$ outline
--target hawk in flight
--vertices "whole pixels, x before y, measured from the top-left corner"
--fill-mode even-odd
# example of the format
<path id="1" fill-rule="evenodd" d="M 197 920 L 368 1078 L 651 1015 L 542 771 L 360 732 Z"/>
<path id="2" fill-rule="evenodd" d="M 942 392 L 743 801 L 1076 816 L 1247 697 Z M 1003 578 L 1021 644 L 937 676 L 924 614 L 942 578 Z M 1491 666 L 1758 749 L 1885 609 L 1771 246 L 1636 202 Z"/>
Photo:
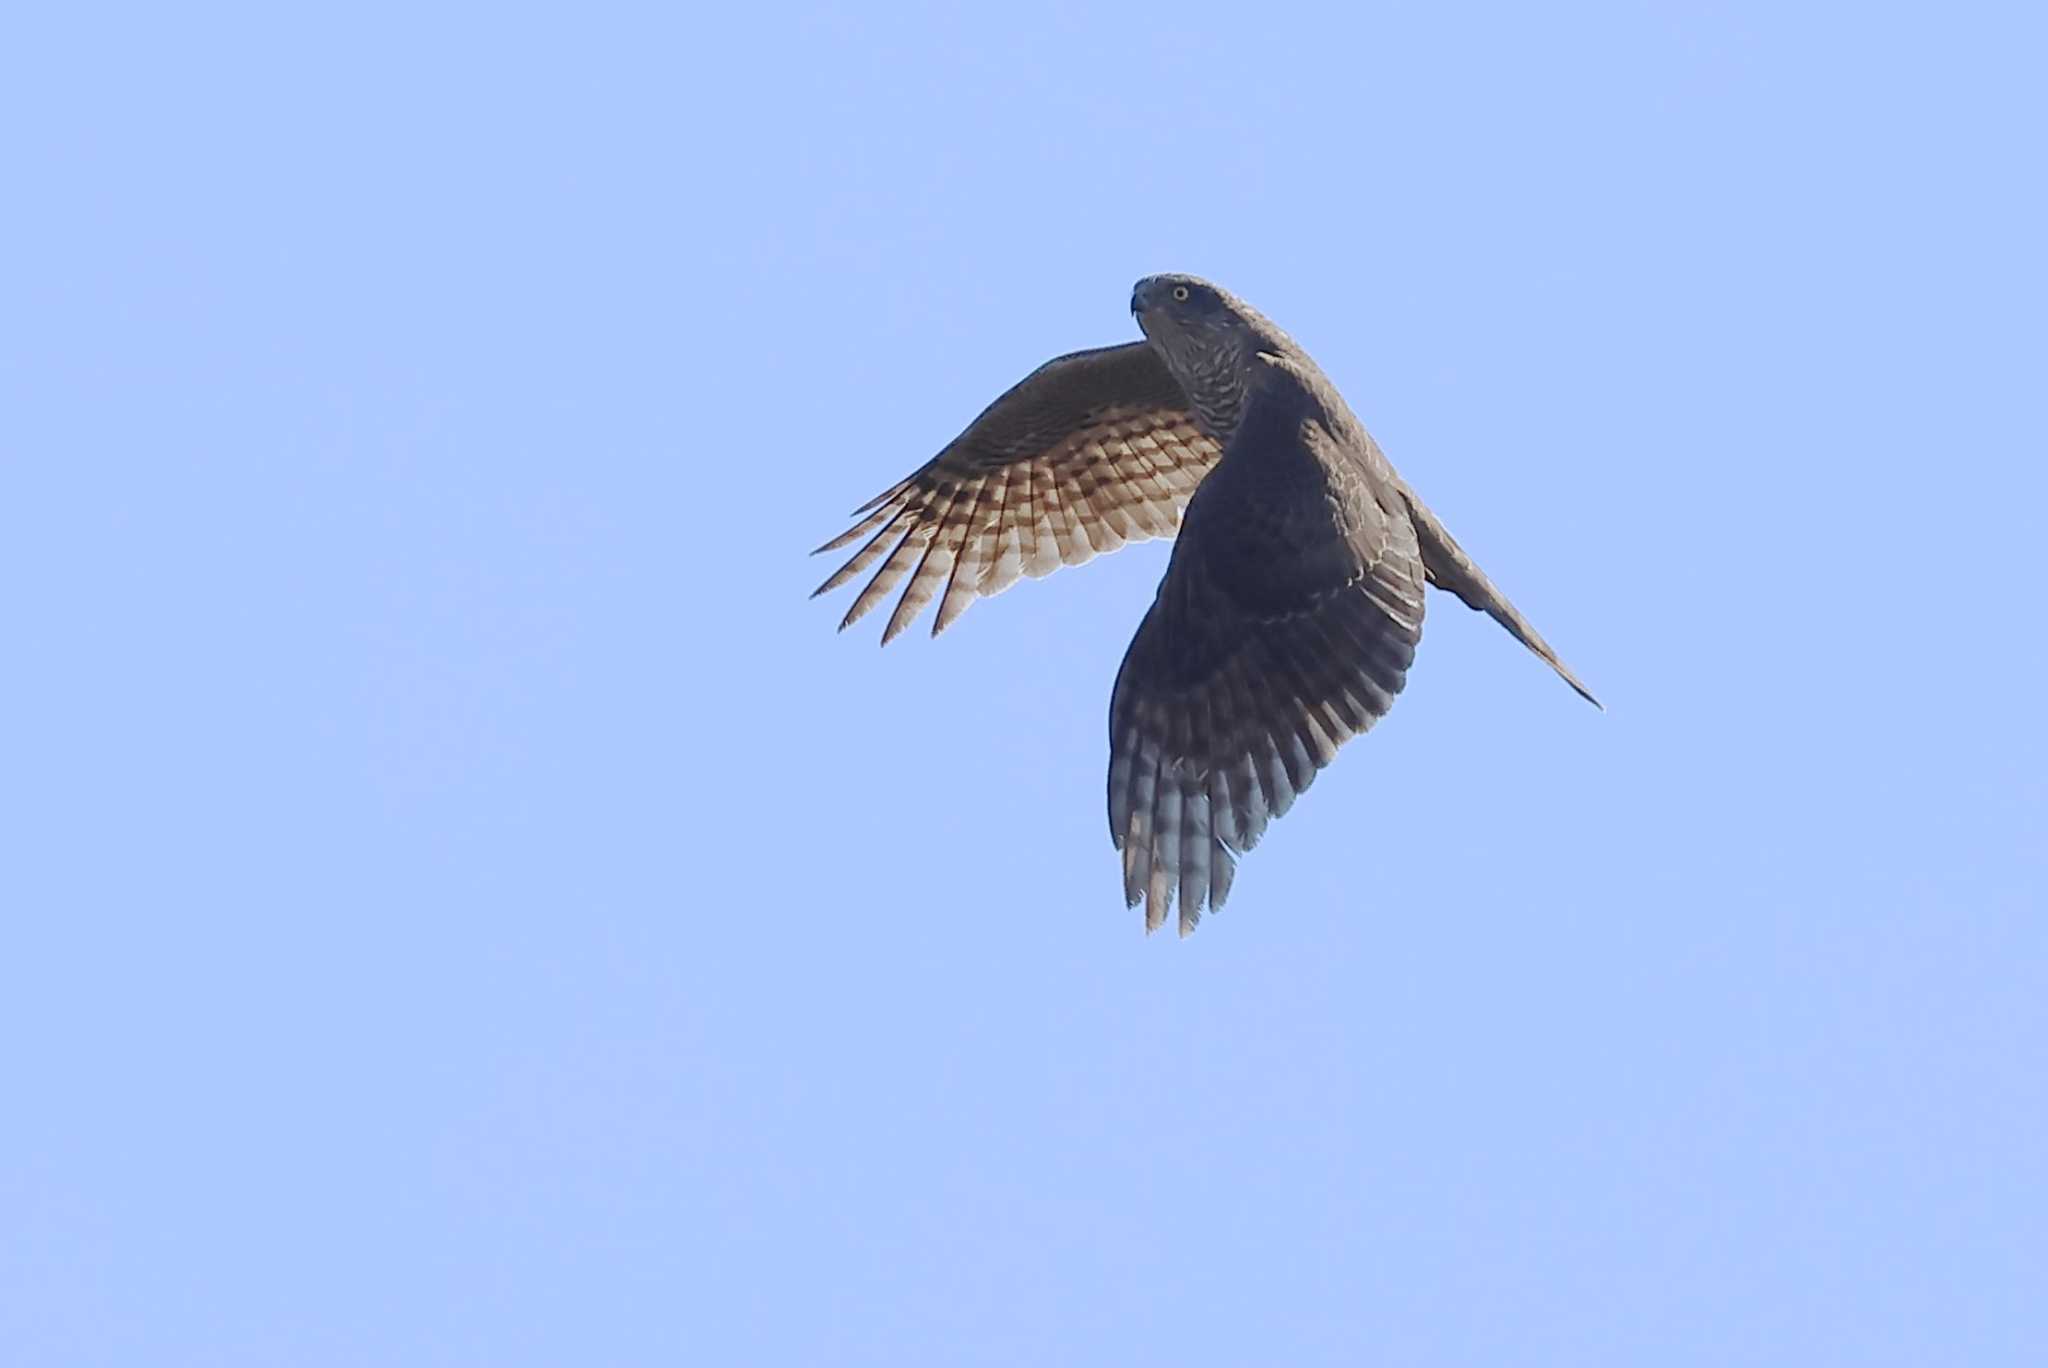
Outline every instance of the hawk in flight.
<path id="1" fill-rule="evenodd" d="M 1108 816 L 1129 906 L 1144 901 L 1148 931 L 1162 925 L 1176 897 L 1183 936 L 1230 892 L 1236 856 L 1250 849 L 1349 739 L 1368 730 L 1400 693 L 1421 634 L 1426 583 L 1489 615 L 1597 708 L 1598 702 L 1403 481 L 1318 367 L 1288 336 L 1236 297 L 1192 275 L 1158 275 L 1138 282 L 1130 304 L 1146 340 L 1066 355 L 1046 363 L 994 402 L 930 462 L 855 512 L 858 523 L 819 551 L 867 542 L 815 592 L 836 589 L 881 562 L 840 623 L 851 626 L 908 579 L 882 634 L 886 644 L 938 596 L 934 636 L 977 599 L 1137 540 L 1179 534 L 1154 602 L 1128 648 L 1111 696 Z"/>

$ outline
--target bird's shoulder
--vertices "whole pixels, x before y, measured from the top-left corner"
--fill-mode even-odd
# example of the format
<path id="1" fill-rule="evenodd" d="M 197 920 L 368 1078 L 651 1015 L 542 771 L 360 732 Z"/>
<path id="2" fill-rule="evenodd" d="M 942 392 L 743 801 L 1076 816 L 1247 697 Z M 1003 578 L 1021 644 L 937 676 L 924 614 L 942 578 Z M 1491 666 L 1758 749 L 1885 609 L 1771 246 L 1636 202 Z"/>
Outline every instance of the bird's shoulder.
<path id="1" fill-rule="evenodd" d="M 1074 351 L 1048 360 L 990 402 L 941 455 L 953 454 L 977 464 L 1005 462 L 1039 453 L 1076 433 L 1117 415 L 1175 416 L 1186 422 L 1187 398 L 1154 348 L 1143 341 Z"/>

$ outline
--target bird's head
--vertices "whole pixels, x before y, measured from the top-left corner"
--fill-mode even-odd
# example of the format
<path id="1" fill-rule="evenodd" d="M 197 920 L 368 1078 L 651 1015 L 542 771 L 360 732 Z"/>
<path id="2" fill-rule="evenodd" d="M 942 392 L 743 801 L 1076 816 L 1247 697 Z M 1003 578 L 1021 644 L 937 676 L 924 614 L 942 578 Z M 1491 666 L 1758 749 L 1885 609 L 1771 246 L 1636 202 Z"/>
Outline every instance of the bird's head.
<path id="1" fill-rule="evenodd" d="M 1149 338 L 1161 343 L 1166 333 L 1212 333 L 1235 329 L 1243 320 L 1244 306 L 1221 288 L 1190 274 L 1163 274 L 1144 277 L 1132 288 L 1131 311 Z"/>
<path id="2" fill-rule="evenodd" d="M 1255 356 L 1261 352 L 1288 354 L 1294 350 L 1291 341 L 1265 318 L 1225 290 L 1190 274 L 1164 274 L 1145 277 L 1134 286 L 1131 303 L 1133 314 L 1151 345 L 1161 354 L 1207 426 L 1219 437 L 1227 438 L 1233 427 Z"/>

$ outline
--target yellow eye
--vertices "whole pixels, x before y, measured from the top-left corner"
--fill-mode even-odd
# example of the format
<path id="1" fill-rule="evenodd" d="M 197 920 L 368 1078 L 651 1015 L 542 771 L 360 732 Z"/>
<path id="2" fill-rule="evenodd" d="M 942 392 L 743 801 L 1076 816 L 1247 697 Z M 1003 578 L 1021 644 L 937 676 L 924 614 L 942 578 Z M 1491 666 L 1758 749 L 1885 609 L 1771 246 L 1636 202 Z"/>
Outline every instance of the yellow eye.
<path id="1" fill-rule="evenodd" d="M 1191 293 L 1186 285 L 1175 285 L 1172 290 L 1172 297 L 1177 302 L 1187 302 Z"/>

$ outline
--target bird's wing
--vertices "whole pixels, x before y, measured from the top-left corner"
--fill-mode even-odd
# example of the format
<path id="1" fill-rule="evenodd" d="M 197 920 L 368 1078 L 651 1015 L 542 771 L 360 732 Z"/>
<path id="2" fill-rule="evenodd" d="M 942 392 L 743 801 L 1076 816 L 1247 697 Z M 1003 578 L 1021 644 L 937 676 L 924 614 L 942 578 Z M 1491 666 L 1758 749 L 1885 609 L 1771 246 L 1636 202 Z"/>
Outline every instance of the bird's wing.
<path id="1" fill-rule="evenodd" d="M 1224 461 L 1193 503 L 1161 587 L 1122 664 L 1110 709 L 1109 826 L 1122 857 L 1126 902 L 1145 901 L 1148 930 L 1160 926 L 1177 894 L 1181 934 L 1191 932 L 1205 905 L 1221 907 L 1231 888 L 1235 856 L 1256 844 L 1270 820 L 1282 815 L 1345 741 L 1368 730 L 1400 693 L 1422 629 L 1424 575 L 1412 526 L 1397 491 L 1362 465 L 1341 461 L 1328 434 L 1312 425 L 1261 422 L 1255 400 Z"/>
<path id="2" fill-rule="evenodd" d="M 1023 575 L 1038 577 L 1134 541 L 1173 535 L 1188 499 L 1219 456 L 1218 444 L 1198 429 L 1183 392 L 1149 344 L 1141 342 L 1068 354 L 1048 362 L 999 398 L 930 462 L 856 511 L 857 525 L 817 550 L 830 552 L 867 536 L 865 544 L 815 591 L 814 597 L 853 580 L 878 560 L 882 563 L 846 612 L 841 629 L 865 615 L 908 575 L 910 579 L 882 633 L 885 644 L 911 623 L 944 585 L 932 634 L 951 624 L 976 598 L 997 594 Z"/>
<path id="3" fill-rule="evenodd" d="M 1549 666 L 1582 697 L 1604 712 L 1604 706 L 1563 662 L 1545 640 L 1496 587 L 1420 499 L 1403 486 L 1403 492 L 1415 524 L 1421 553 L 1429 582 L 1457 596 L 1472 609 L 1485 612 Z"/>

